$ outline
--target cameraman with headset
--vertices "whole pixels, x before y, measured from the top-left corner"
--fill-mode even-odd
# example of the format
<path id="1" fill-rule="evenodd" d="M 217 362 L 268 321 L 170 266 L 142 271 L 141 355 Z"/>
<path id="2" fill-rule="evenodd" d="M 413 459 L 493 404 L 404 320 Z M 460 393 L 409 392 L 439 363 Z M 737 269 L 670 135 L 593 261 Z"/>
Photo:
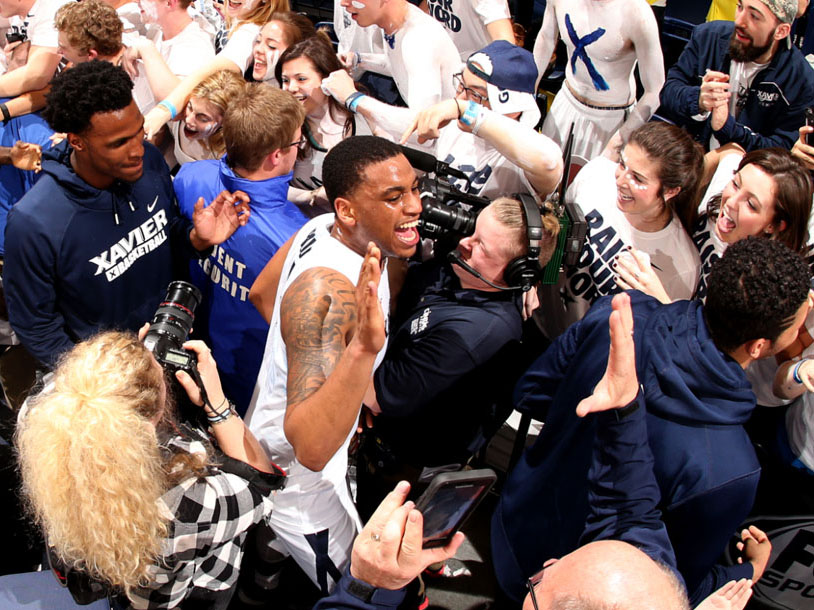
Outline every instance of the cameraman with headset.
<path id="1" fill-rule="evenodd" d="M 456 98 L 442 101 L 420 112 L 409 109 L 390 106 L 357 91 L 349 75 L 344 71 L 332 72 L 322 83 L 322 88 L 350 110 L 363 116 L 368 122 L 374 134 L 400 138 L 403 144 L 415 131 L 419 145 L 429 140 L 436 140 L 432 151 L 438 159 L 456 171 L 454 186 L 467 193 L 492 198 L 508 193 L 525 192 L 535 194 L 542 200 L 557 187 L 562 173 L 561 151 L 556 143 L 534 130 L 541 116 L 534 95 L 537 72 L 532 53 L 500 39 L 470 56 L 463 71 L 453 77 L 457 92 Z M 416 167 L 424 171 L 435 171 L 435 165 L 421 166 L 410 160 Z"/>
<path id="2" fill-rule="evenodd" d="M 363 518 L 368 519 L 378 504 L 399 480 L 408 480 L 418 494 L 437 471 L 458 470 L 486 443 L 508 413 L 495 413 L 495 404 L 511 383 L 513 358 L 522 334 L 522 293 L 535 284 L 556 246 L 559 224 L 555 214 L 540 211 L 533 198 L 523 193 L 519 200 L 503 197 L 496 199 L 477 216 L 473 233 L 463 238 L 451 255 L 410 267 L 394 314 L 386 356 L 374 375 L 375 401 L 369 393 L 366 404 L 378 414 L 366 436 L 359 457 L 357 506 Z"/>

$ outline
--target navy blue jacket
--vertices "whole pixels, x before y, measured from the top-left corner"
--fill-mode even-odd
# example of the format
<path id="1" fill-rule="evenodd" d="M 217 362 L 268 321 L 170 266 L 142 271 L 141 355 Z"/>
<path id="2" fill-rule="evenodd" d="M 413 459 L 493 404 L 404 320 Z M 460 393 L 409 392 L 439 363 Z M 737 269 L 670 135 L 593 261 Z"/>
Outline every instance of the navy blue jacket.
<path id="1" fill-rule="evenodd" d="M 195 252 L 188 240 L 192 225 L 178 215 L 168 169 L 159 151 L 150 144 L 145 144 L 142 176 L 135 183 L 117 182 L 107 189 L 96 189 L 77 176 L 70 163 L 71 148 L 65 142 L 43 157 L 42 177 L 9 212 L 5 236 L 4 284 L 11 325 L 28 351 L 43 363 L 50 364 L 75 343 L 103 329 L 137 329 L 151 319 L 173 276 L 173 248 L 180 248 L 186 255 Z"/>
<path id="2" fill-rule="evenodd" d="M 516 370 L 508 370 L 512 364 L 511 351 L 518 346 L 523 331 L 519 297 L 516 292 L 489 292 L 462 288 L 449 263 L 436 261 L 411 266 L 400 296 L 386 355 L 374 374 L 376 395 L 383 414 L 373 420 L 376 432 L 400 459 L 418 468 L 466 462 L 503 422 L 493 408 L 503 389 L 507 397 L 512 385 L 501 386 L 501 380 L 516 378 Z"/>
<path id="3" fill-rule="evenodd" d="M 704 321 L 702 304 L 684 300 L 665 306 L 638 292 L 632 292 L 638 377 L 644 388 L 648 433 L 661 500 L 660 504 L 679 567 L 693 599 L 699 600 L 732 578 L 751 577 L 751 566 L 719 567 L 714 563 L 752 506 L 760 471 L 751 443 L 742 426 L 754 407 L 755 399 L 745 374 L 739 364 L 716 348 Z M 492 524 L 492 549 L 497 577 L 505 592 L 520 600 L 525 579 L 537 571 L 546 559 L 565 555 L 576 548 L 583 533 L 590 506 L 588 479 L 597 420 L 581 420 L 574 415 L 577 402 L 590 394 L 604 372 L 609 347 L 608 324 L 611 296 L 599 300 L 581 321 L 571 326 L 532 366 L 516 387 L 516 408 L 546 422 L 538 441 L 522 456 L 505 485 Z"/>
<path id="4" fill-rule="evenodd" d="M 597 433 L 593 448 L 594 457 L 590 475 L 590 511 L 581 544 L 599 540 L 621 540 L 638 547 L 654 559 L 675 570 L 675 557 L 657 506 L 660 496 L 653 469 L 654 459 L 649 447 L 643 399 L 640 393 L 625 412 L 614 411 L 588 416 L 597 423 Z M 371 588 L 365 583 L 353 578 L 347 571 L 331 595 L 316 604 L 315 610 L 334 608 L 365 610 L 397 607 L 403 599 L 404 589 L 393 591 Z"/>
<path id="5" fill-rule="evenodd" d="M 713 21 L 696 27 L 689 42 L 676 63 L 669 71 L 660 95 L 661 108 L 658 112 L 689 131 L 707 148 L 713 134 L 721 145 L 731 142 L 739 144 L 748 151 L 775 146 L 790 149 L 798 135 L 798 128 L 804 124 L 804 109 L 814 104 L 814 71 L 797 48 L 788 49 L 785 40 L 781 42 L 769 65 L 754 76 L 745 104 L 736 120 L 731 114 L 720 131 L 713 132 L 709 120 L 697 121 L 690 117 L 699 114 L 698 98 L 703 77 L 706 69 L 729 73 L 731 59 L 728 52 L 729 42 L 735 25 L 728 21 Z"/>

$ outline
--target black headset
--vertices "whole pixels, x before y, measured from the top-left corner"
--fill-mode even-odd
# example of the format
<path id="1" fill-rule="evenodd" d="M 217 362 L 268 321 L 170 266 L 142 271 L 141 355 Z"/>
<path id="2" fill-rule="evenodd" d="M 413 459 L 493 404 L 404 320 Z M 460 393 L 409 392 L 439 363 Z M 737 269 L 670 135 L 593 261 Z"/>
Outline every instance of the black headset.
<path id="1" fill-rule="evenodd" d="M 532 195 L 522 193 L 515 193 L 512 197 L 520 201 L 527 227 L 527 253 L 511 260 L 504 269 L 503 278 L 504 282 L 507 286 L 500 286 L 489 280 L 463 260 L 457 250 L 453 250 L 446 255 L 448 261 L 461 267 L 493 288 L 500 291 L 508 291 L 521 290 L 525 292 L 531 289 L 541 277 L 543 270 L 539 263 L 540 247 L 543 231 L 541 211 Z"/>
<path id="2" fill-rule="evenodd" d="M 503 280 L 510 289 L 520 289 L 525 292 L 531 289 L 540 278 L 542 271 L 539 261 L 541 240 L 543 235 L 543 226 L 541 212 L 533 196 L 526 193 L 516 193 L 511 196 L 521 202 L 527 229 L 526 236 L 528 241 L 526 253 L 511 260 L 507 265 L 503 274 Z"/>

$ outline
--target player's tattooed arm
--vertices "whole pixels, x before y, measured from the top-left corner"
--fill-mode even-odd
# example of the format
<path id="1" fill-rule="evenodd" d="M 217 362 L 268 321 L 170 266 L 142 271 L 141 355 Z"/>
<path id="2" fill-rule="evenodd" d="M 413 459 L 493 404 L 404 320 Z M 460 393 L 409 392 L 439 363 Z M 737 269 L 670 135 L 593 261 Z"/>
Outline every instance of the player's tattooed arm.
<path id="1" fill-rule="evenodd" d="M 288 365 L 287 397 L 289 406 L 295 405 L 306 399 L 321 387 L 336 365 L 352 334 L 356 317 L 354 294 L 355 288 L 344 275 L 326 268 L 315 268 L 303 273 L 287 290 L 281 306 L 281 334 L 286 345 Z"/>
<path id="2" fill-rule="evenodd" d="M 285 434 L 301 464 L 314 471 L 320 471 L 340 447 L 356 423 L 360 406 L 370 380 L 376 355 L 384 341 L 383 320 L 368 312 L 380 313 L 376 291 L 380 275 L 378 251 L 368 256 L 360 276 L 360 289 L 355 288 L 346 277 L 329 269 L 317 268 L 304 272 L 287 290 L 281 306 L 281 334 L 286 345 L 288 365 L 287 394 L 288 399 L 284 425 Z M 357 306 L 360 302 L 365 304 L 365 320 L 373 319 L 372 325 L 363 321 L 357 334 Z"/>

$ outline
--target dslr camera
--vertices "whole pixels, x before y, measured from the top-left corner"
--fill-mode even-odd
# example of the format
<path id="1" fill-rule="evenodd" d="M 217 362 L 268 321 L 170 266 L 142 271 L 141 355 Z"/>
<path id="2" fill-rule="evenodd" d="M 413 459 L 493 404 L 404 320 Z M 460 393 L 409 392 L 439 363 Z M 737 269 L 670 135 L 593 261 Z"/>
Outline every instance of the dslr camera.
<path id="1" fill-rule="evenodd" d="M 197 361 L 194 353 L 182 347 L 188 336 L 194 321 L 196 308 L 202 302 L 202 293 L 193 285 L 184 281 L 174 281 L 169 284 L 165 298 L 160 304 L 153 317 L 143 343 L 163 368 L 172 375 L 179 370 L 185 371 L 198 382 Z"/>

